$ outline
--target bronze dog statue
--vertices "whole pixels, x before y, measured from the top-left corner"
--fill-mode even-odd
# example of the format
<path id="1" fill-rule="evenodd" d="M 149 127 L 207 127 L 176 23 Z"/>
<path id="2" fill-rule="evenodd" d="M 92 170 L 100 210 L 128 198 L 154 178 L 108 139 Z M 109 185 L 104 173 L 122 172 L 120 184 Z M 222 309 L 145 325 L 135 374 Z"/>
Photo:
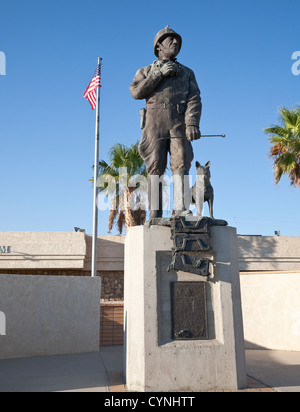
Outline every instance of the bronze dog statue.
<path id="1" fill-rule="evenodd" d="M 201 175 L 201 178 L 197 180 L 196 184 L 192 188 L 192 203 L 196 205 L 197 213 L 198 216 L 202 216 L 203 210 L 204 202 L 208 202 L 210 215 L 210 218 L 214 219 L 213 214 L 214 191 L 210 181 L 211 174 L 210 171 L 210 160 L 203 166 L 197 161 L 195 165 L 197 170 L 197 177 Z"/>

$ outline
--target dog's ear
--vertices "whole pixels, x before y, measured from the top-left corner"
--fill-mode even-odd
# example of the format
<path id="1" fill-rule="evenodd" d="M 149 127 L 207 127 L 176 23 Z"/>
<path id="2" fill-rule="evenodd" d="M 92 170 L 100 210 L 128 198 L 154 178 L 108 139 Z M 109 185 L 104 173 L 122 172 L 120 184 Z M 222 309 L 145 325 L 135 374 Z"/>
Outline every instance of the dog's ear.
<path id="1" fill-rule="evenodd" d="M 205 167 L 210 167 L 211 163 L 209 160 L 205 165 Z"/>
<path id="2" fill-rule="evenodd" d="M 197 160 L 195 164 L 196 168 L 199 168 L 201 166 L 199 162 Z"/>

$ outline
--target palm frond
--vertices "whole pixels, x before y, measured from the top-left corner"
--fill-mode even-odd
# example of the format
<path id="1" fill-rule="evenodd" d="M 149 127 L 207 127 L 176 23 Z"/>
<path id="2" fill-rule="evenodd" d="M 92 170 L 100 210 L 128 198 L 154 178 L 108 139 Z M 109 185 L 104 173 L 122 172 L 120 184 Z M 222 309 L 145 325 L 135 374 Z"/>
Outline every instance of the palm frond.
<path id="1" fill-rule="evenodd" d="M 114 169 L 118 169 L 126 165 L 126 153 L 128 149 L 125 145 L 119 144 L 115 144 L 111 149 L 109 154 L 110 156 L 110 160 L 111 164 Z"/>
<path id="2" fill-rule="evenodd" d="M 296 126 L 298 118 L 297 112 L 298 111 L 294 109 L 290 109 L 290 110 L 283 106 L 283 107 L 280 108 L 279 113 L 285 128 L 290 129 L 294 129 Z"/>
<path id="3" fill-rule="evenodd" d="M 106 174 L 113 176 L 117 176 L 118 174 L 118 170 L 111 165 L 102 160 L 100 160 L 98 165 L 99 171 L 99 175 L 108 175 Z"/>
<path id="4" fill-rule="evenodd" d="M 289 136 L 289 131 L 282 127 L 278 125 L 273 125 L 269 128 L 266 128 L 265 131 L 265 133 L 273 136 L 273 135 L 279 138 L 287 138 L 285 137 Z"/>
<path id="5" fill-rule="evenodd" d="M 297 163 L 292 171 L 290 175 L 291 181 L 291 185 L 294 186 L 300 187 L 300 163 Z"/>
<path id="6" fill-rule="evenodd" d="M 286 150 L 284 145 L 280 143 L 277 143 L 272 146 L 269 151 L 269 157 L 276 157 L 282 154 Z"/>
<path id="7" fill-rule="evenodd" d="M 279 109 L 281 124 L 281 126 L 277 125 L 273 125 L 270 127 L 265 129 L 265 133 L 269 135 L 269 141 L 271 145 L 268 155 L 273 159 L 273 166 L 276 185 L 284 174 L 288 175 L 293 186 L 300 186 L 300 107 L 299 105 L 292 109 L 288 109 L 284 106 Z"/>

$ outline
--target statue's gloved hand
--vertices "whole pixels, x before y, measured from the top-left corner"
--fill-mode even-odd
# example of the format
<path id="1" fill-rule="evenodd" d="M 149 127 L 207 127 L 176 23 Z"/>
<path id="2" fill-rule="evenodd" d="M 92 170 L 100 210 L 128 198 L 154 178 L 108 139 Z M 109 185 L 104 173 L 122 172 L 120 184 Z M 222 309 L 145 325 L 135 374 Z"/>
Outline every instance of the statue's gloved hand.
<path id="1" fill-rule="evenodd" d="M 175 75 L 177 70 L 177 68 L 176 63 L 170 61 L 166 63 L 159 69 L 164 77 L 166 77 L 170 75 Z"/>
<path id="2" fill-rule="evenodd" d="M 201 138 L 201 133 L 198 127 L 194 126 L 187 126 L 186 129 L 186 136 L 189 141 L 197 140 Z"/>

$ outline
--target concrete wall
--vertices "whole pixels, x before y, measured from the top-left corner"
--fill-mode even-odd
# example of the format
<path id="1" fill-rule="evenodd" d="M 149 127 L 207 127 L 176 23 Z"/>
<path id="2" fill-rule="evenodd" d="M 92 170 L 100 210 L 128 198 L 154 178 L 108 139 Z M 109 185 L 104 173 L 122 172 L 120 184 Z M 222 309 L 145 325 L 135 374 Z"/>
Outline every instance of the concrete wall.
<path id="1" fill-rule="evenodd" d="M 92 237 L 81 232 L 0 232 L 0 270 L 27 270 L 29 269 L 76 270 L 91 271 L 92 246 Z M 97 251 L 97 271 L 124 271 L 124 248 L 125 236 L 110 236 L 98 236 Z"/>
<path id="2" fill-rule="evenodd" d="M 124 271 L 124 250 L 125 236 L 101 235 L 103 236 L 98 236 L 97 249 L 97 271 Z M 86 235 L 86 246 L 87 250 L 84 265 L 84 270 L 91 270 L 92 248 L 92 236 Z"/>
<path id="3" fill-rule="evenodd" d="M 241 286 L 242 304 L 244 324 L 244 332 L 246 344 L 246 348 L 255 348 L 259 347 L 277 350 L 300 351 L 300 272 L 296 273 L 270 273 L 240 274 Z"/>
<path id="4" fill-rule="evenodd" d="M 8 253 L 0 253 L 0 269 L 68 269 L 72 268 L 77 269 L 83 268 L 86 252 L 85 233 L 59 232 L 0 232 L 0 245 L 9 247 Z"/>
<path id="5" fill-rule="evenodd" d="M 242 301 L 246 347 L 250 348 L 257 347 L 278 350 L 300 351 L 300 237 L 273 237 L 251 236 L 239 236 L 238 238 Z"/>
<path id="6" fill-rule="evenodd" d="M 300 237 L 284 237 L 252 236 L 238 236 L 239 260 L 239 267 L 241 272 L 246 271 L 254 271 L 258 272 L 267 271 L 295 271 L 300 272 Z"/>
<path id="7" fill-rule="evenodd" d="M 0 312 L 4 312 L 6 319 L 6 336 L 0 336 L 0 359 L 22 357 L 99 351 L 100 311 L 101 278 L 60 276 L 0 275 Z"/>

